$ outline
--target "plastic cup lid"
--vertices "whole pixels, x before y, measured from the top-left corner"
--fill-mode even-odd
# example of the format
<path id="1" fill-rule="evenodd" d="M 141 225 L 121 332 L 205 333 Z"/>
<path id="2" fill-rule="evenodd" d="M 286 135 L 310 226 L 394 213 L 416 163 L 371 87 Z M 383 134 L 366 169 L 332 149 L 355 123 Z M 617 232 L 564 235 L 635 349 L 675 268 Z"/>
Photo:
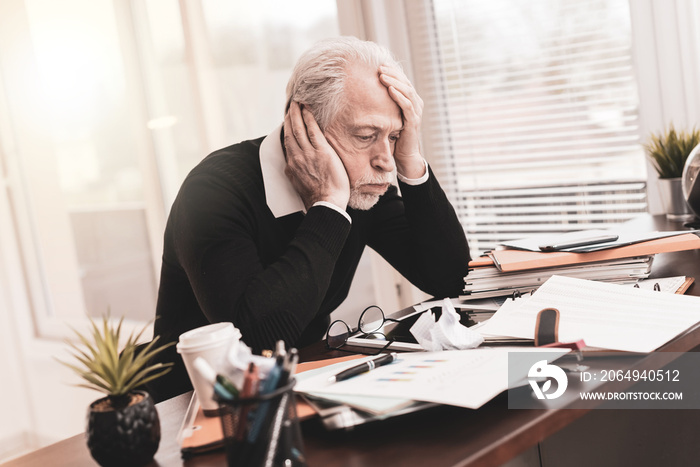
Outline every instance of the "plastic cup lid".
<path id="1" fill-rule="evenodd" d="M 236 337 L 240 338 L 241 335 L 239 330 L 233 326 L 232 322 L 225 322 L 223 323 L 215 323 L 190 330 L 180 335 L 177 347 L 178 352 L 190 350 L 197 348 L 208 347 L 214 345 L 218 345 L 223 342 L 229 342 Z"/>

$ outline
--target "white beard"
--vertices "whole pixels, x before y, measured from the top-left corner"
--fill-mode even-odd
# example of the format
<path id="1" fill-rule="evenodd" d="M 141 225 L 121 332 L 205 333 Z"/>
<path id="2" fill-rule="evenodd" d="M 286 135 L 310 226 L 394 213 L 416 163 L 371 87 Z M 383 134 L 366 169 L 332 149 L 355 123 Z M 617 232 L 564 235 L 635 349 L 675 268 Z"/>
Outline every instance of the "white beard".
<path id="1" fill-rule="evenodd" d="M 363 193 L 354 188 L 351 191 L 350 196 L 348 202 L 348 207 L 358 210 L 368 210 L 372 208 L 378 201 L 380 196 L 379 195 Z"/>
<path id="2" fill-rule="evenodd" d="M 366 175 L 357 180 L 351 189 L 347 207 L 358 210 L 369 210 L 377 203 L 381 195 L 370 193 L 362 193 L 359 188 L 363 185 L 368 184 L 375 184 L 392 183 L 393 179 L 393 173 L 388 172 L 384 172 L 374 176 Z"/>

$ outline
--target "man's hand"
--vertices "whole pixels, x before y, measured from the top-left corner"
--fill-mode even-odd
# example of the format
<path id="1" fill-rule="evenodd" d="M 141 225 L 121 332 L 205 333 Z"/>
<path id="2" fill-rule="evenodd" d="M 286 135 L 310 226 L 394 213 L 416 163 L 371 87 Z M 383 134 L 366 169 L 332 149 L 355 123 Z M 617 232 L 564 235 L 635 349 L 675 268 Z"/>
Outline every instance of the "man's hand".
<path id="1" fill-rule="evenodd" d="M 284 121 L 284 143 L 286 151 L 286 162 L 285 173 L 300 196 L 307 210 L 315 203 L 319 201 L 329 202 L 341 208 L 346 209 L 350 193 L 350 186 L 348 176 L 342 161 L 327 141 L 310 111 L 296 102 L 292 102 Z"/>
<path id="2" fill-rule="evenodd" d="M 379 69 L 379 77 L 382 84 L 387 87 L 390 96 L 400 108 L 402 112 L 404 126 L 399 139 L 396 144 L 394 154 L 398 172 L 405 177 L 416 179 L 422 177 L 425 172 L 425 167 L 420 150 L 420 131 L 422 120 L 423 102 L 411 83 L 402 71 L 396 68 L 383 65 Z"/>

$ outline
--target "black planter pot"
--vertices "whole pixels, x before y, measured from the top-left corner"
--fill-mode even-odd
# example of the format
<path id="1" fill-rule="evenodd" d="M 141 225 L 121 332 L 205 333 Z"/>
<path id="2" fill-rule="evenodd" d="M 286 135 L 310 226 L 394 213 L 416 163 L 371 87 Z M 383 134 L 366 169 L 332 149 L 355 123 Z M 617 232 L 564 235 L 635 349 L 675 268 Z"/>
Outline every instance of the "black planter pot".
<path id="1" fill-rule="evenodd" d="M 149 394 L 143 391 L 134 391 L 132 395 L 140 394 L 144 397 L 139 402 L 116 409 L 110 407 L 105 410 L 110 398 L 99 399 L 91 404 L 88 413 L 87 434 L 87 444 L 93 458 L 103 467 L 130 466 L 142 466 L 151 461 L 158 448 L 160 437 L 160 427 L 158 415 L 152 399 Z"/>

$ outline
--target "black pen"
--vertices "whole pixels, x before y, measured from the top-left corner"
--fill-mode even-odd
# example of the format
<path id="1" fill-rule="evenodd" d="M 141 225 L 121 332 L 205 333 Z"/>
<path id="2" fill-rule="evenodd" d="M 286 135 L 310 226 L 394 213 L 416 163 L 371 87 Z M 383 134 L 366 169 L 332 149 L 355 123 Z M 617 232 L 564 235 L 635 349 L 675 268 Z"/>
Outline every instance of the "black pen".
<path id="1" fill-rule="evenodd" d="M 329 378 L 329 383 L 333 383 L 343 381 L 358 375 L 372 370 L 378 367 L 386 365 L 391 363 L 397 359 L 397 353 L 393 352 L 392 353 L 383 355 L 379 357 L 349 368 Z"/>

